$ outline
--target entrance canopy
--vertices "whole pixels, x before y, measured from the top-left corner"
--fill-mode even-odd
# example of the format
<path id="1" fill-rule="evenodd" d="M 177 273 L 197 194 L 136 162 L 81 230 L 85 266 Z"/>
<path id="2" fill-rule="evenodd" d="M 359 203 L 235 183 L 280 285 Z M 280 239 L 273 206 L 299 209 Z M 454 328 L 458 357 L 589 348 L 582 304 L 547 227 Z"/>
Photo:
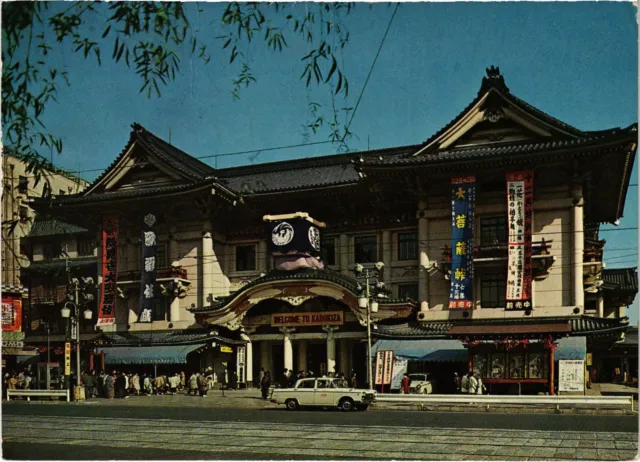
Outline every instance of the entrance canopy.
<path id="1" fill-rule="evenodd" d="M 393 350 L 394 356 L 409 360 L 433 362 L 466 362 L 468 359 L 468 352 L 460 341 L 454 340 L 391 340 L 383 339 L 376 342 L 372 349 L 373 354 L 381 350 Z"/>
<path id="2" fill-rule="evenodd" d="M 113 364 L 186 364 L 188 354 L 200 348 L 205 346 L 205 344 L 196 344 L 192 345 L 151 346 L 129 347 L 122 346 L 118 347 L 107 347 L 99 349 L 98 353 L 105 353 L 105 364 Z"/>

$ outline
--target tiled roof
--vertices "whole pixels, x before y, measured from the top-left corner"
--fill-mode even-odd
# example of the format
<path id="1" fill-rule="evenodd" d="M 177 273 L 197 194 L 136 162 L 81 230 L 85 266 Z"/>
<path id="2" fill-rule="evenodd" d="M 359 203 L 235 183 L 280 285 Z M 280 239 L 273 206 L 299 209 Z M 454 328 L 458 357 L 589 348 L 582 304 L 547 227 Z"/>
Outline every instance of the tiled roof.
<path id="1" fill-rule="evenodd" d="M 410 321 L 405 324 L 397 325 L 377 325 L 376 329 L 372 330 L 372 335 L 382 338 L 409 339 L 451 338 L 447 334 L 453 327 L 472 326 L 494 327 L 503 326 L 532 325 L 541 326 L 545 324 L 556 326 L 560 323 L 569 323 L 571 331 L 569 335 L 573 336 L 596 335 L 603 335 L 623 331 L 628 327 L 628 318 L 616 319 L 597 318 L 584 315 L 576 317 L 538 317 L 514 319 L 504 319 L 500 318 L 468 321 L 455 320 L 445 321 L 435 321 L 417 324 Z"/>
<path id="2" fill-rule="evenodd" d="M 135 332 L 130 332 L 104 333 L 103 337 L 107 344 L 111 346 L 128 346 L 169 345 L 174 345 L 200 343 L 204 341 L 215 341 L 230 344 L 240 345 L 246 343 L 242 340 L 232 339 L 221 335 L 220 331 L 205 329 L 187 329 L 183 330 L 166 330 Z"/>
<path id="3" fill-rule="evenodd" d="M 47 272 L 64 270 L 68 261 L 68 263 L 70 268 L 86 268 L 96 266 L 97 270 L 97 256 L 89 256 L 85 257 L 81 257 L 65 259 L 44 260 L 40 261 L 31 262 L 29 266 L 23 269 L 28 272 Z"/>
<path id="4" fill-rule="evenodd" d="M 617 289 L 622 291 L 636 293 L 638 292 L 638 277 L 636 267 L 631 268 L 604 269 L 602 275 L 604 282 L 608 285 L 612 285 Z"/>
<path id="5" fill-rule="evenodd" d="M 447 333 L 454 326 L 453 322 L 447 321 L 433 322 L 417 325 L 413 324 L 389 325 L 377 325 L 375 329 L 372 329 L 372 336 L 383 338 L 406 339 L 427 338 L 448 338 Z"/>
<path id="6" fill-rule="evenodd" d="M 59 235 L 82 233 L 89 231 L 82 227 L 75 225 L 66 223 L 60 220 L 54 219 L 36 219 L 29 233 L 29 237 L 37 237 Z"/>
<path id="7" fill-rule="evenodd" d="M 220 180 L 232 190 L 245 195 L 291 190 L 355 184 L 360 180 L 360 176 L 353 164 L 353 160 L 358 157 L 375 158 L 382 156 L 390 156 L 413 153 L 420 145 L 398 147 L 345 154 L 332 155 L 287 161 L 269 163 L 252 166 L 236 167 L 218 170 L 217 174 Z"/>
<path id="8" fill-rule="evenodd" d="M 417 156 L 400 154 L 378 158 L 369 158 L 364 161 L 363 165 L 409 165 L 435 163 L 486 158 L 513 156 L 513 155 L 539 153 L 540 152 L 549 153 L 560 150 L 593 146 L 616 141 L 625 142 L 637 136 L 637 123 L 625 129 L 596 132 L 592 135 L 581 138 L 554 139 L 541 141 L 523 142 L 495 143 L 485 146 L 469 147 L 438 151 Z"/>
<path id="9" fill-rule="evenodd" d="M 204 186 L 210 183 L 210 180 L 204 180 L 199 183 L 190 183 L 166 186 L 152 187 L 131 190 L 92 194 L 87 196 L 81 195 L 69 195 L 56 198 L 54 203 L 68 205 L 96 201 L 103 202 L 113 200 L 125 199 L 149 196 L 166 194 L 184 191 Z"/>

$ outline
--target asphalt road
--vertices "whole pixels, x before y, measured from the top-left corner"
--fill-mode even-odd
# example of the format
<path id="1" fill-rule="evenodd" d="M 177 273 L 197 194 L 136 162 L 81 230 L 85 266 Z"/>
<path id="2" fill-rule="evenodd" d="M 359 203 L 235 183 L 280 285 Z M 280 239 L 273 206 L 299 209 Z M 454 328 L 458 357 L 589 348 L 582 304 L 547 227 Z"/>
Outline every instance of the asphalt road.
<path id="1" fill-rule="evenodd" d="M 606 460 L 632 459 L 637 452 L 638 421 L 636 416 L 466 413 L 441 413 L 410 411 L 375 411 L 347 413 L 317 410 L 290 412 L 282 409 L 193 408 L 126 406 L 103 406 L 85 403 L 35 403 L 18 402 L 3 404 L 3 455 L 5 459 L 32 460 L 124 460 L 180 460 L 215 459 L 220 460 L 385 459 L 480 460 L 489 459 L 512 460 Z"/>
<path id="2" fill-rule="evenodd" d="M 386 410 L 344 413 L 336 410 L 323 410 L 317 409 L 289 412 L 282 407 L 273 409 L 205 408 L 192 408 L 127 406 L 101 406 L 97 404 L 4 402 L 2 406 L 3 415 L 24 415 L 82 417 L 96 417 L 187 420 L 196 421 L 243 421 L 285 423 L 328 424 L 384 426 L 441 427 L 533 430 L 576 431 L 605 431 L 638 432 L 638 417 L 634 415 L 581 415 L 559 414 L 521 414 L 433 412 L 405 411 Z"/>

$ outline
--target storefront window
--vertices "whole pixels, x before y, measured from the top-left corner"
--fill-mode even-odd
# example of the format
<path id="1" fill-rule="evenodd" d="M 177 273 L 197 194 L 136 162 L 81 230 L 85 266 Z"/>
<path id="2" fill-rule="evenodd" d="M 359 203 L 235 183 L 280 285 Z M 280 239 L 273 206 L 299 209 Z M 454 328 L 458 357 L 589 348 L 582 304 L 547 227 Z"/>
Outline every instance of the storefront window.
<path id="1" fill-rule="evenodd" d="M 491 355 L 491 363 L 490 378 L 505 378 L 505 353 L 495 353 Z"/>
<path id="2" fill-rule="evenodd" d="M 524 361 L 523 356 L 521 352 L 510 352 L 509 357 L 509 378 L 519 379 L 520 378 L 524 378 Z"/>
<path id="3" fill-rule="evenodd" d="M 474 354 L 472 359 L 473 363 L 473 372 L 481 377 L 487 377 L 487 355 L 481 354 Z"/>
<path id="4" fill-rule="evenodd" d="M 542 353 L 529 353 L 528 358 L 528 368 L 529 378 L 544 378 L 544 357 Z"/>

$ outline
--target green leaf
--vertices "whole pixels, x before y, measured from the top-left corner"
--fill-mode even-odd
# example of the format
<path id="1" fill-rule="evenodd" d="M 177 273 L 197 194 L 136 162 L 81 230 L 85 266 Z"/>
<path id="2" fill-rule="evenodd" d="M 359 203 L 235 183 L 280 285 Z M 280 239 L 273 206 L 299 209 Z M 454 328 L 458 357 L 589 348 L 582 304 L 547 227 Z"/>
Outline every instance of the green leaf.
<path id="1" fill-rule="evenodd" d="M 336 57 L 332 55 L 332 64 L 329 72 L 324 82 L 324 83 L 328 83 L 337 68 L 337 62 L 335 58 Z"/>
<path id="2" fill-rule="evenodd" d="M 99 48 L 94 48 L 94 52 L 95 54 L 99 65 L 101 65 L 100 51 Z"/>
<path id="3" fill-rule="evenodd" d="M 111 25 L 108 25 L 102 35 L 102 38 L 104 38 L 109 34 L 111 27 Z"/>

